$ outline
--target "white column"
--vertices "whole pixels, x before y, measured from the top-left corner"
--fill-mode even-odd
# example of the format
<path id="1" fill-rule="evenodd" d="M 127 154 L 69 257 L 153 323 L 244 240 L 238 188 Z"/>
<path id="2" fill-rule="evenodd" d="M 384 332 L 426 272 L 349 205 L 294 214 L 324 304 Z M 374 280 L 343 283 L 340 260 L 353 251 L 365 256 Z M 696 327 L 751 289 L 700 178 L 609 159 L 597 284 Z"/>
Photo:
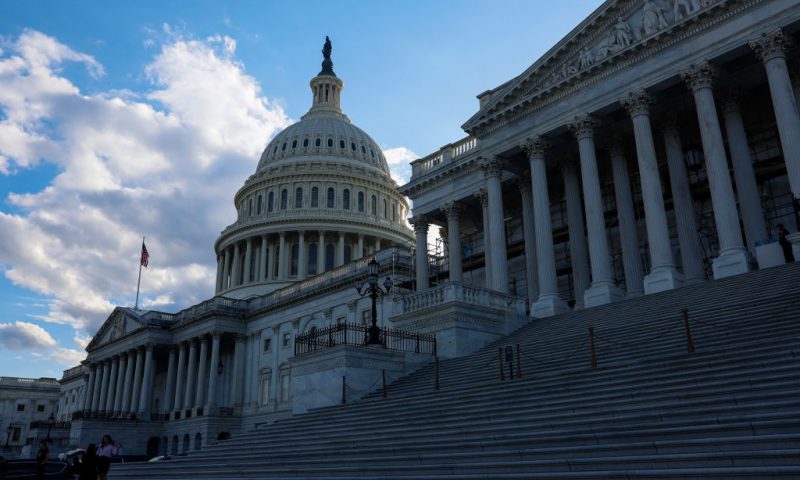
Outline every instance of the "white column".
<path id="1" fill-rule="evenodd" d="M 777 28 L 750 42 L 751 46 L 762 61 L 766 70 L 775 115 L 790 186 L 794 197 L 800 199 L 800 116 L 786 62 L 786 40 L 781 29 Z"/>
<path id="2" fill-rule="evenodd" d="M 109 386 L 109 381 L 111 370 L 111 359 L 107 359 L 103 361 L 103 373 L 101 379 L 101 385 L 99 402 L 98 406 L 98 410 L 105 411 L 106 409 Z"/>
<path id="3" fill-rule="evenodd" d="M 118 375 L 119 363 L 119 356 L 114 356 L 111 361 L 111 369 L 109 377 L 109 383 L 107 396 L 107 400 L 104 408 L 106 411 L 113 412 L 114 410 L 114 401 L 116 393 L 116 387 Z"/>
<path id="4" fill-rule="evenodd" d="M 742 239 L 735 199 L 729 174 L 726 156 L 712 89 L 713 80 L 716 75 L 716 69 L 707 61 L 681 73 L 682 77 L 692 91 L 694 96 L 701 134 L 706 167 L 720 249 L 719 256 L 711 262 L 715 279 L 748 272 L 750 267 Z"/>
<path id="5" fill-rule="evenodd" d="M 754 171 L 746 132 L 739 105 L 741 94 L 735 90 L 729 90 L 726 94 L 722 109 L 725 123 L 729 150 L 733 167 L 737 197 L 744 227 L 747 246 L 751 254 L 755 256 L 755 246 L 757 242 L 768 238 L 759 191 Z"/>
<path id="6" fill-rule="evenodd" d="M 335 266 L 338 267 L 344 265 L 345 236 L 345 232 L 340 231 L 339 233 L 337 246 L 336 251 L 336 257 Z"/>
<path id="7" fill-rule="evenodd" d="M 141 395 L 141 391 L 143 378 L 142 378 L 144 366 L 144 351 L 140 348 L 136 348 L 136 364 L 134 373 L 132 398 L 131 399 L 130 413 L 134 414 L 139 411 L 139 403 Z"/>
<path id="8" fill-rule="evenodd" d="M 252 335 L 247 335 L 245 341 L 244 350 L 245 362 L 244 360 L 243 385 L 243 404 L 249 404 L 251 392 L 250 393 L 251 385 L 250 379 L 252 376 L 252 366 L 253 364 L 252 359 L 254 347 L 253 346 L 253 339 Z"/>
<path id="9" fill-rule="evenodd" d="M 298 233 L 298 264 L 297 279 L 301 280 L 305 278 L 307 269 L 306 266 L 306 257 L 305 232 L 301 230 Z"/>
<path id="10" fill-rule="evenodd" d="M 222 282 L 222 286 L 221 290 L 227 289 L 230 285 L 229 281 L 230 271 L 230 265 L 231 261 L 230 256 L 230 250 L 228 246 L 224 250 L 223 278 Z"/>
<path id="11" fill-rule="evenodd" d="M 147 344 L 145 356 L 141 391 L 138 408 L 140 415 L 144 417 L 143 420 L 149 420 L 147 415 L 150 411 L 151 395 L 150 397 L 153 366 L 153 354 L 154 344 Z"/>
<path id="12" fill-rule="evenodd" d="M 185 370 L 186 356 L 186 343 L 181 343 L 179 347 L 177 370 L 175 384 L 175 394 L 173 408 L 174 412 L 179 412 L 182 410 L 183 400 L 183 379 Z"/>
<path id="13" fill-rule="evenodd" d="M 90 364 L 89 368 L 89 372 L 83 406 L 83 410 L 92 410 L 92 399 L 94 391 L 94 384 L 96 376 L 96 365 Z"/>
<path id="14" fill-rule="evenodd" d="M 196 389 L 196 393 L 194 401 L 194 406 L 198 408 L 202 408 L 205 402 L 205 392 L 208 381 L 207 379 L 208 373 L 208 339 L 203 335 L 199 340 L 200 344 L 200 351 L 198 361 L 199 366 L 198 371 Z"/>
<path id="15" fill-rule="evenodd" d="M 217 255 L 217 262 L 218 260 L 217 267 L 216 292 L 222 291 L 223 287 L 224 261 L 224 257 L 221 253 Z"/>
<path id="16" fill-rule="evenodd" d="M 452 202 L 444 205 L 443 209 L 447 218 L 448 230 L 448 254 L 449 280 L 452 282 L 462 282 L 463 278 L 462 269 L 462 251 L 460 235 L 460 216 L 462 208 L 459 204 Z"/>
<path id="17" fill-rule="evenodd" d="M 489 203 L 490 243 L 492 247 L 490 252 L 492 272 L 491 276 L 493 281 L 491 288 L 496 291 L 508 293 L 508 270 L 507 247 L 505 229 L 505 220 L 503 204 L 501 178 L 502 174 L 502 163 L 497 159 L 484 160 L 482 167 L 486 178 L 486 185 Z"/>
<path id="18" fill-rule="evenodd" d="M 317 274 L 325 273 L 325 231 L 318 231 L 317 257 Z"/>
<path id="19" fill-rule="evenodd" d="M 646 294 L 669 290 L 679 287 L 683 284 L 683 278 L 676 268 L 673 256 L 663 194 L 650 121 L 650 107 L 653 102 L 649 95 L 643 90 L 638 90 L 620 100 L 633 122 L 643 201 L 651 264 L 650 273 L 644 277 L 644 288 Z"/>
<path id="20" fill-rule="evenodd" d="M 356 251 L 353 258 L 358 259 L 363 258 L 364 254 L 364 235 L 362 234 L 358 234 L 357 239 L 357 246 Z"/>
<path id="21" fill-rule="evenodd" d="M 236 335 L 234 351 L 234 357 L 232 389 L 232 393 L 231 397 L 232 405 L 239 405 L 242 401 L 242 393 L 243 387 L 242 383 L 243 375 L 241 375 L 244 352 L 245 335 Z"/>
<path id="22" fill-rule="evenodd" d="M 103 361 L 97 362 L 96 373 L 94 380 L 94 386 L 92 400 L 92 404 L 91 411 L 99 411 L 101 407 L 100 406 L 101 387 L 102 383 L 104 363 L 103 365 Z"/>
<path id="23" fill-rule="evenodd" d="M 381 250 L 381 240 L 380 238 L 376 238 L 375 241 L 374 249 L 376 253 Z"/>
<path id="24" fill-rule="evenodd" d="M 527 292 L 529 309 L 538 298 L 539 294 L 537 271 L 535 228 L 535 224 L 533 210 L 533 198 L 531 194 L 531 180 L 528 175 L 516 178 L 515 184 L 520 193 L 520 201 L 522 205 L 524 246 L 525 250 Z"/>
<path id="25" fill-rule="evenodd" d="M 279 247 L 278 254 L 276 258 L 278 262 L 278 280 L 286 280 L 288 277 L 288 267 L 286 259 L 290 256 L 287 256 L 286 239 L 285 232 L 279 232 Z"/>
<path id="26" fill-rule="evenodd" d="M 411 222 L 414 228 L 416 243 L 415 268 L 416 278 L 416 291 L 422 291 L 429 287 L 428 255 L 427 244 L 427 237 L 429 225 L 428 220 L 424 217 L 419 216 L 413 218 Z"/>
<path id="27" fill-rule="evenodd" d="M 267 269 L 268 249 L 267 234 L 261 236 L 261 245 L 259 257 L 259 278 L 262 282 L 267 280 L 268 276 Z"/>
<path id="28" fill-rule="evenodd" d="M 249 239 L 245 239 L 245 250 L 244 269 L 244 273 L 243 277 L 242 284 L 246 284 L 250 282 L 251 269 L 252 263 L 252 243 Z"/>
<path id="29" fill-rule="evenodd" d="M 533 204 L 533 214 L 536 227 L 535 232 L 539 295 L 538 299 L 531 307 L 531 316 L 538 318 L 548 317 L 568 310 L 566 303 L 559 297 L 555 261 L 548 185 L 546 173 L 545 154 L 549 147 L 547 143 L 538 136 L 525 143 L 522 147 L 529 157 L 532 184 Z"/>
<path id="30" fill-rule="evenodd" d="M 278 257 L 275 253 L 276 248 L 274 242 L 268 242 L 270 243 L 268 255 L 268 280 L 275 280 L 276 265 L 275 263 Z"/>
<path id="31" fill-rule="evenodd" d="M 241 285 L 241 260 L 240 243 L 236 242 L 234 246 L 233 261 L 232 272 L 231 287 L 235 287 Z"/>
<path id="32" fill-rule="evenodd" d="M 587 249 L 583 207 L 581 198 L 580 185 L 578 174 L 578 164 L 571 160 L 561 163 L 561 168 L 564 182 L 565 200 L 567 211 L 567 219 L 569 235 L 569 243 L 576 310 L 583 308 L 585 292 L 590 287 L 590 279 L 589 262 Z"/>
<path id="33" fill-rule="evenodd" d="M 118 413 L 122 411 L 122 401 L 124 392 L 126 368 L 128 361 L 128 357 L 127 352 L 123 352 L 120 356 L 115 389 L 114 403 L 113 408 L 114 412 Z"/>
<path id="34" fill-rule="evenodd" d="M 174 404 L 175 384 L 175 377 L 176 357 L 175 346 L 170 344 L 168 358 L 168 365 L 165 389 L 165 391 L 162 403 L 162 413 L 169 414 Z"/>
<path id="35" fill-rule="evenodd" d="M 590 307 L 610 303 L 622 298 L 622 293 L 613 281 L 606 229 L 594 141 L 594 129 L 598 124 L 596 120 L 588 115 L 576 117 L 575 122 L 569 125 L 579 144 L 580 160 L 589 248 L 592 280 L 591 287 L 586 291 L 584 301 L 586 307 Z"/>
<path id="36" fill-rule="evenodd" d="M 679 241 L 681 261 L 685 283 L 690 284 L 705 281 L 705 270 L 702 251 L 695 219 L 694 204 L 691 193 L 681 140 L 676 119 L 672 117 L 666 119 L 663 125 L 664 142 L 669 172 L 675 218 Z"/>
<path id="37" fill-rule="evenodd" d="M 126 367 L 124 388 L 121 409 L 121 413 L 125 415 L 129 414 L 132 397 L 133 378 L 136 362 L 135 351 L 132 350 L 127 352 L 128 361 Z"/>
<path id="38" fill-rule="evenodd" d="M 252 344 L 253 349 L 251 357 L 251 374 L 248 380 L 250 387 L 250 395 L 247 400 L 252 404 L 257 406 L 258 402 L 258 381 L 260 361 L 260 345 L 261 331 L 251 333 L 253 341 Z"/>
<path id="39" fill-rule="evenodd" d="M 216 393 L 218 374 L 217 370 L 219 362 L 220 348 L 221 333 L 216 331 L 212 333 L 212 345 L 210 367 L 210 373 L 208 383 L 208 398 L 207 403 L 210 407 L 216 405 Z"/>
<path id="40" fill-rule="evenodd" d="M 194 394 L 196 390 L 197 358 L 196 338 L 189 341 L 189 352 L 187 374 L 184 403 L 184 409 L 191 409 L 194 402 Z"/>
<path id="41" fill-rule="evenodd" d="M 626 298 L 639 296 L 644 293 L 642 267 L 639 245 L 639 241 L 631 191 L 630 189 L 628 164 L 623 147 L 618 141 L 610 149 L 610 153 L 620 238 L 626 286 Z"/>
<path id="42" fill-rule="evenodd" d="M 488 192 L 484 189 L 480 189 L 477 195 L 481 204 L 482 212 L 483 239 L 484 249 L 484 264 L 485 288 L 490 288 L 493 284 L 492 271 L 491 242 L 488 200 Z"/>

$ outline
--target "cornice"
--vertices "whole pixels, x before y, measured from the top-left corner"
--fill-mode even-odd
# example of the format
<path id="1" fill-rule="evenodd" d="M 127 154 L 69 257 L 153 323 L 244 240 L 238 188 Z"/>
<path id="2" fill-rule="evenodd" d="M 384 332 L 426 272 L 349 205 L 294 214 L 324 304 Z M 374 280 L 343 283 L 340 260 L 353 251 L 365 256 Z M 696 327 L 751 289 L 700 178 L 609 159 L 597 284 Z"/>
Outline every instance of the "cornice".
<path id="1" fill-rule="evenodd" d="M 399 189 L 402 194 L 413 198 L 414 195 L 421 193 L 435 187 L 446 177 L 448 181 L 464 176 L 480 168 L 479 155 L 475 154 L 467 157 L 445 168 L 441 168 L 434 170 L 419 178 L 413 180 Z"/>

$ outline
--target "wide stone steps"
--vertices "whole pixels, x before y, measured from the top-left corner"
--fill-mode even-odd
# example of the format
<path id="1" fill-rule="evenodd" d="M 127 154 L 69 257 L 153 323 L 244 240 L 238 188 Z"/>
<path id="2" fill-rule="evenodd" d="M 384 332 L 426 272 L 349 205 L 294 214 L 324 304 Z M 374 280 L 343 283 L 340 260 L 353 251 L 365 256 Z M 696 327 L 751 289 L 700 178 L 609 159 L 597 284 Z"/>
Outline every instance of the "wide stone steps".
<path id="1" fill-rule="evenodd" d="M 358 403 L 322 408 L 249 431 L 195 454 L 161 464 L 114 466 L 114 479 L 171 479 L 191 477 L 217 480 L 249 478 L 535 479 L 539 478 L 632 479 L 800 478 L 800 314 L 800 263 L 535 321 L 473 354 L 440 362 L 440 391 L 433 391 L 434 365 L 429 365 L 389 385 L 387 399 L 376 392 Z M 498 347 L 520 344 L 523 377 L 499 382 Z M 696 353 L 688 354 L 680 308 L 688 308 Z M 594 327 L 598 368 L 591 369 L 587 327 Z"/>

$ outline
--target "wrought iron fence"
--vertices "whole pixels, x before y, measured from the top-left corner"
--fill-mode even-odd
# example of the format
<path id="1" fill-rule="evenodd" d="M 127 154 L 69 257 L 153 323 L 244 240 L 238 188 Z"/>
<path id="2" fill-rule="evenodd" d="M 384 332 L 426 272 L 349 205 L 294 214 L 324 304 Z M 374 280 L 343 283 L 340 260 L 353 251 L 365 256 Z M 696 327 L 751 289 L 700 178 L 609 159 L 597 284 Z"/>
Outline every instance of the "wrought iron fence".
<path id="1" fill-rule="evenodd" d="M 366 345 L 369 333 L 369 326 L 365 325 L 349 323 L 342 323 L 320 329 L 315 329 L 297 336 L 295 340 L 295 356 L 343 345 Z M 385 329 L 380 329 L 380 337 L 383 348 L 396 351 L 436 355 L 436 336 L 404 331 L 397 329 Z"/>

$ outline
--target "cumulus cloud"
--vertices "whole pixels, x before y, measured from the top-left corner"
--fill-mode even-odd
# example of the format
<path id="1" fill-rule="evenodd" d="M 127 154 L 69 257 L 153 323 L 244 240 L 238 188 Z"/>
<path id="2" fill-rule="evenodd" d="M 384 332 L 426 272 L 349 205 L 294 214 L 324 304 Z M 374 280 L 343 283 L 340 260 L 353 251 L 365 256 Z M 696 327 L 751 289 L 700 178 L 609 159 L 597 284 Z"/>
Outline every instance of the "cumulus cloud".
<path id="1" fill-rule="evenodd" d="M 9 350 L 25 350 L 38 349 L 55 346 L 57 342 L 48 332 L 38 325 L 26 322 L 18 321 L 14 323 L 4 323 L 0 324 L 0 345 Z"/>
<path id="2" fill-rule="evenodd" d="M 150 88 L 143 92 L 112 90 L 90 94 L 84 93 L 62 71 L 64 64 L 78 62 L 93 76 L 103 75 L 103 67 L 92 56 L 76 51 L 43 33 L 27 30 L 0 52 L 0 174 L 9 175 L 44 162 L 57 166 L 58 174 L 41 192 L 10 194 L 7 200 L 16 210 L 0 212 L 0 268 L 12 282 L 48 297 L 47 310 L 35 319 L 75 326 L 75 343 L 82 348 L 116 304 L 133 304 L 141 237 L 146 234 L 151 264 L 142 275 L 142 304 L 166 309 L 183 307 L 213 295 L 215 268 L 212 246 L 217 233 L 236 218 L 231 197 L 255 168 L 261 150 L 276 132 L 291 123 L 282 108 L 267 98 L 256 81 L 235 56 L 236 40 L 221 36 L 196 41 L 172 33 L 143 72 Z M 60 362 L 75 362 L 84 353 L 60 346 L 48 355 Z"/>
<path id="3" fill-rule="evenodd" d="M 389 166 L 392 177 L 399 184 L 405 184 L 410 180 L 411 174 L 411 167 L 410 162 L 421 157 L 406 147 L 395 147 L 383 151 L 385 157 Z"/>

